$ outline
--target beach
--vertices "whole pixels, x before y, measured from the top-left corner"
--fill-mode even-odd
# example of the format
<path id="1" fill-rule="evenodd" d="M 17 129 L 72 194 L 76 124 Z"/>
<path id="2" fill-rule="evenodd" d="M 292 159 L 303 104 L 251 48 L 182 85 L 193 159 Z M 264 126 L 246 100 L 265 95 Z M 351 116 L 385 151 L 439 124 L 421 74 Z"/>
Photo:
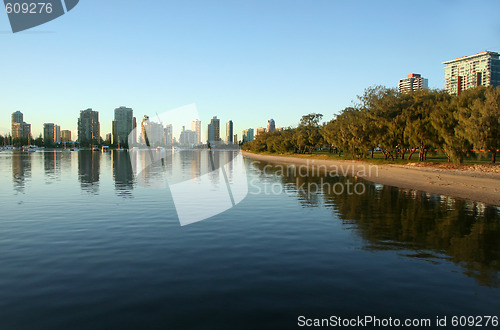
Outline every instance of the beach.
<path id="1" fill-rule="evenodd" d="M 380 165 L 356 160 L 346 160 L 316 159 L 312 157 L 300 157 L 256 154 L 248 152 L 242 152 L 244 156 L 257 161 L 263 161 L 272 163 L 302 165 L 334 173 L 359 177 L 377 183 L 401 188 L 418 190 L 438 194 L 481 202 L 492 205 L 500 206 L 500 166 L 462 166 L 456 169 L 443 166 L 423 166 L 417 163 L 411 163 L 407 165 L 391 164 L 384 164 Z"/>

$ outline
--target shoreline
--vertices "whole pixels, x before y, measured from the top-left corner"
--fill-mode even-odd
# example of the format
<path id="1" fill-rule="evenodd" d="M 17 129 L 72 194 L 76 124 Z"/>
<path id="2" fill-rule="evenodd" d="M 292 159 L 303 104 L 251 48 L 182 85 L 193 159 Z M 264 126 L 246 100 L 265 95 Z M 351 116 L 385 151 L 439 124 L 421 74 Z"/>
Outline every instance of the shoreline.
<path id="1" fill-rule="evenodd" d="M 410 189 L 476 201 L 500 207 L 500 173 L 490 172 L 482 172 L 471 170 L 447 169 L 432 167 L 390 164 L 377 165 L 362 161 L 320 159 L 301 157 L 258 154 L 242 151 L 243 156 L 255 160 L 273 163 L 301 165 L 325 168 L 330 171 L 336 171 L 341 175 L 345 174 L 353 176 L 357 176 L 372 182 L 406 189 Z"/>

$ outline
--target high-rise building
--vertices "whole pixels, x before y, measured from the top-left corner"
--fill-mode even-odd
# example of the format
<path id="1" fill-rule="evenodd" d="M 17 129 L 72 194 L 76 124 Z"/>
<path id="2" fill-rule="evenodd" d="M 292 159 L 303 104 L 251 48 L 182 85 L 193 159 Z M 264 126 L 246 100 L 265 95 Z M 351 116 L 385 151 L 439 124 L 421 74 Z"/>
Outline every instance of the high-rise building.
<path id="1" fill-rule="evenodd" d="M 220 141 L 220 121 L 215 115 L 211 120 L 209 124 L 207 126 L 207 141 L 212 142 L 216 141 Z"/>
<path id="2" fill-rule="evenodd" d="M 69 130 L 62 130 L 61 133 L 61 142 L 65 143 L 67 142 L 71 142 L 71 131 Z"/>
<path id="3" fill-rule="evenodd" d="M 44 123 L 44 132 L 43 136 L 45 144 L 57 144 L 61 142 L 61 135 L 60 126 L 56 125 L 53 123 Z"/>
<path id="4" fill-rule="evenodd" d="M 29 138 L 31 133 L 31 125 L 24 122 L 22 112 L 18 111 L 15 112 L 11 114 L 11 132 L 12 138 Z"/>
<path id="5" fill-rule="evenodd" d="M 267 132 L 271 132 L 275 131 L 275 123 L 274 119 L 269 119 L 271 120 L 268 120 L 267 128 Z"/>
<path id="6" fill-rule="evenodd" d="M 251 128 L 243 130 L 242 135 L 242 141 L 243 143 L 252 141 L 254 138 L 254 129 Z"/>
<path id="7" fill-rule="evenodd" d="M 499 52 L 484 51 L 473 55 L 460 57 L 450 61 L 443 62 L 445 65 L 445 82 L 444 87 L 450 94 L 459 95 L 463 90 L 479 86 L 500 86 L 500 65 Z"/>
<path id="8" fill-rule="evenodd" d="M 133 117 L 133 125 L 132 142 L 133 144 L 137 143 L 137 129 L 136 131 L 137 125 L 137 121 L 136 117 Z"/>
<path id="9" fill-rule="evenodd" d="M 133 129 L 133 109 L 122 106 L 115 109 L 114 112 L 114 120 L 112 123 L 112 143 L 119 145 L 124 146 L 128 145 L 128 138 Z"/>
<path id="10" fill-rule="evenodd" d="M 80 117 L 78 120 L 78 140 L 81 145 L 85 145 L 98 144 L 100 141 L 100 132 L 99 115 L 97 111 L 93 111 L 90 107 L 89 109 L 80 111 Z"/>
<path id="11" fill-rule="evenodd" d="M 144 115 L 142 123 L 142 129 L 141 142 L 151 147 L 156 147 L 164 144 L 165 142 L 164 132 L 164 128 L 161 123 L 151 122 L 148 116 Z"/>
<path id="12" fill-rule="evenodd" d="M 228 120 L 230 121 L 226 123 L 226 142 L 229 144 L 233 144 L 233 124 L 232 120 Z"/>
<path id="13" fill-rule="evenodd" d="M 256 132 L 255 136 L 259 136 L 258 135 L 266 132 L 266 128 L 260 127 L 258 129 L 257 127 L 255 134 Z"/>
<path id="14" fill-rule="evenodd" d="M 238 136 L 239 135 L 235 134 L 233 136 L 233 142 L 234 144 L 238 144 Z"/>
<path id="15" fill-rule="evenodd" d="M 180 137 L 179 141 L 181 145 L 186 145 L 193 146 L 197 144 L 198 144 L 198 136 L 197 132 L 190 130 L 183 130 L 180 135 Z"/>
<path id="16" fill-rule="evenodd" d="M 407 78 L 401 79 L 399 82 L 398 87 L 398 91 L 399 93 L 410 92 L 423 89 L 427 89 L 428 87 L 428 79 L 424 78 L 419 74 L 412 73 L 407 75 Z"/>
<path id="17" fill-rule="evenodd" d="M 201 121 L 197 119 L 196 119 L 191 122 L 191 130 L 197 133 L 197 135 L 198 135 L 196 144 L 200 144 L 201 142 L 202 135 L 201 134 Z"/>
<path id="18" fill-rule="evenodd" d="M 167 146 L 171 146 L 173 143 L 173 128 L 172 124 L 166 124 L 164 131 L 165 145 Z"/>

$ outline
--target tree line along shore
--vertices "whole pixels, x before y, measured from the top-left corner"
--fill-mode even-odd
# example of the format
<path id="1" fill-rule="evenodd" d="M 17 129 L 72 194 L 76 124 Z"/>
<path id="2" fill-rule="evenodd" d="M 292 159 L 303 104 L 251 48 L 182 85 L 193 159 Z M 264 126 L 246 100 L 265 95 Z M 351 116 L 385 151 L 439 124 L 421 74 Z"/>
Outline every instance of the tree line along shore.
<path id="1" fill-rule="evenodd" d="M 366 89 L 353 105 L 344 109 L 328 122 L 322 122 L 323 114 L 313 113 L 302 116 L 297 127 L 289 127 L 278 131 L 261 133 L 253 140 L 242 145 L 242 150 L 286 154 L 294 153 L 298 154 L 311 153 L 315 150 L 327 148 L 330 153 L 344 154 L 354 159 L 374 158 L 374 151 L 381 151 L 385 160 L 407 159 L 411 161 L 414 154 L 418 155 L 418 161 L 426 161 L 428 152 L 438 150 L 444 153 L 448 161 L 458 164 L 463 163 L 465 159 L 477 159 L 487 155 L 494 164 L 500 145 L 500 87 L 486 87 L 480 86 L 462 91 L 459 95 L 450 95 L 447 91 L 425 89 L 401 94 L 395 89 L 378 86 Z"/>

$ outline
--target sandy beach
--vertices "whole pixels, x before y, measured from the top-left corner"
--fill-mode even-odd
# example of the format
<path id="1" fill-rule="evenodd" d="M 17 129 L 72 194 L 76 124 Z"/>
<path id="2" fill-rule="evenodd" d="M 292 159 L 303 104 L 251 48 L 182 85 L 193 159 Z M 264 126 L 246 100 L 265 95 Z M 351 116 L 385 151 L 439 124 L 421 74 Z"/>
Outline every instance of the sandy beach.
<path id="1" fill-rule="evenodd" d="M 376 165 L 361 161 L 337 160 L 326 160 L 302 157 L 265 155 L 243 152 L 243 156 L 256 160 L 274 163 L 304 165 L 330 171 L 335 171 L 339 174 L 357 176 L 376 183 L 403 188 L 423 191 L 482 202 L 493 205 L 500 206 L 500 166 L 493 167 L 475 166 L 459 169 L 451 169 L 434 166 L 423 167 L 418 164 L 400 165 L 390 164 Z"/>

